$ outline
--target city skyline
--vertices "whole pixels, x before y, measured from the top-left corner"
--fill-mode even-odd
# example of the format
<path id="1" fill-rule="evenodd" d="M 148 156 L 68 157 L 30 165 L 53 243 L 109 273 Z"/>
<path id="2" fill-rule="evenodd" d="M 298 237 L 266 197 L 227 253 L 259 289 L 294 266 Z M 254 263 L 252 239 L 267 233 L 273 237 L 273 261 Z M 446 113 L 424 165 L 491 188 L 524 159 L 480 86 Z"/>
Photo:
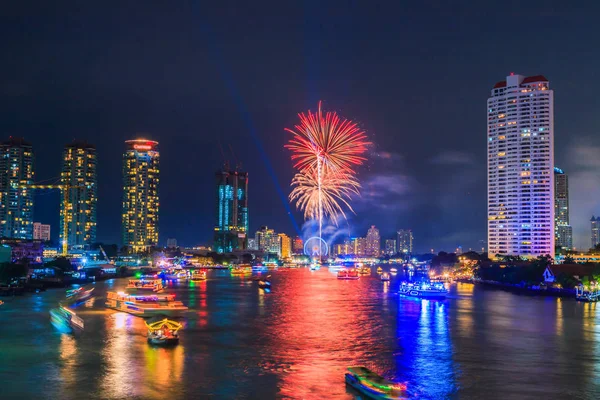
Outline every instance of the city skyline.
<path id="1" fill-rule="evenodd" d="M 224 161 L 219 142 L 227 159 L 238 159 L 252 178 L 250 231 L 264 224 L 292 235 L 299 233 L 301 217 L 286 201 L 293 172 L 288 153 L 281 149 L 287 138 L 282 128 L 295 124 L 297 111 L 311 109 L 322 98 L 326 107 L 358 122 L 375 144 L 368 165 L 358 171 L 363 187 L 362 198 L 353 202 L 356 213 L 344 227 L 353 237 L 375 224 L 385 238 L 399 228 L 411 226 L 417 239 L 415 250 L 467 248 L 480 249 L 486 239 L 485 146 L 486 128 L 481 106 L 489 94 L 490 84 L 513 71 L 529 76 L 545 74 L 556 93 L 556 164 L 568 172 L 574 246 L 586 250 L 589 245 L 589 217 L 600 214 L 597 154 L 600 150 L 599 125 L 593 105 L 599 82 L 584 79 L 593 75 L 598 56 L 586 50 L 594 35 L 587 21 L 558 15 L 545 5 L 526 4 L 517 11 L 481 5 L 466 10 L 443 5 L 424 20 L 419 7 L 403 10 L 392 4 L 389 14 L 374 16 L 367 6 L 341 3 L 338 8 L 342 21 L 361 19 L 364 23 L 358 31 L 350 24 L 327 26 L 327 14 L 308 15 L 291 5 L 265 13 L 263 7 L 247 8 L 239 16 L 208 5 L 200 14 L 175 10 L 166 17 L 158 6 L 140 8 L 140 22 L 134 25 L 123 23 L 120 35 L 107 34 L 102 11 L 88 3 L 76 12 L 58 5 L 52 18 L 39 16 L 42 29 L 25 34 L 20 27 L 26 21 L 23 10 L 12 13 L 13 24 L 6 24 L 3 49 L 8 61 L 1 66 L 4 116 L 0 124 L 4 136 L 23 137 L 32 144 L 36 155 L 36 178 L 42 181 L 59 175 L 62 147 L 74 138 L 96 144 L 98 157 L 98 242 L 120 243 L 121 208 L 120 165 L 122 140 L 143 136 L 161 142 L 161 189 L 166 193 L 186 192 L 185 196 L 162 196 L 160 215 L 160 244 L 175 236 L 184 246 L 212 242 L 214 220 L 213 171 Z M 52 237 L 58 237 L 59 194 L 37 194 L 34 220 L 52 225 Z M 493 11 L 500 19 L 511 18 L 515 27 L 498 36 L 481 27 L 482 17 Z M 135 37 L 152 35 L 157 23 L 166 24 L 163 39 L 142 52 Z M 246 37 L 255 55 L 271 68 L 257 68 L 248 56 L 248 46 L 230 40 L 233 36 Z M 274 13 L 284 16 L 291 28 L 280 32 Z M 534 54 L 522 46 L 523 36 L 540 46 Z M 497 48 L 513 48 L 510 56 L 497 59 Z M 260 30 L 244 29 L 249 18 L 265 28 Z M 79 29 L 89 39 L 84 43 L 65 39 L 78 36 Z M 76 54 L 103 54 L 91 63 Z M 216 28 L 226 21 L 232 28 L 226 32 Z M 556 58 L 556 48 L 564 49 L 564 57 Z M 558 24 L 563 28 L 559 35 L 550 28 Z M 116 12 L 120 23 L 128 20 L 124 14 Z M 401 23 L 391 22 L 397 14 L 403 15 Z M 457 36 L 470 38 L 462 46 Z M 439 34 L 457 28 L 453 35 Z M 341 55 L 353 56 L 346 63 Z M 586 59 L 585 63 L 565 62 Z M 205 22 L 207 30 L 197 30 Z"/>

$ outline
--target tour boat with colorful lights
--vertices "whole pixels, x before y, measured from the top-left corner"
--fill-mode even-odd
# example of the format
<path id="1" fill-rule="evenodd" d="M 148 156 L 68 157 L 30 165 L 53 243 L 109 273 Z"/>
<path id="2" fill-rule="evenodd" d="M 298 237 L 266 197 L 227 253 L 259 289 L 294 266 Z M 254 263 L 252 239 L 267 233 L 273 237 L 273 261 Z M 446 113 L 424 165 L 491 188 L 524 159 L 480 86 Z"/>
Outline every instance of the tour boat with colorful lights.
<path id="1" fill-rule="evenodd" d="M 233 266 L 230 271 L 231 275 L 240 275 L 251 274 L 252 272 L 252 268 L 249 266 Z"/>
<path id="2" fill-rule="evenodd" d="M 337 274 L 337 279 L 346 280 L 357 280 L 361 277 L 356 269 L 340 269 Z"/>
<path id="3" fill-rule="evenodd" d="M 161 279 L 149 279 L 151 280 L 143 279 L 130 279 L 126 288 L 128 289 L 145 290 L 151 290 L 155 292 L 160 292 L 164 290 Z"/>
<path id="4" fill-rule="evenodd" d="M 67 294 L 66 296 L 69 301 L 69 304 L 74 305 L 83 303 L 90 299 L 93 291 L 94 291 L 94 287 L 91 288 L 84 291 L 84 287 L 80 287 L 72 290 L 67 290 Z"/>
<path id="5" fill-rule="evenodd" d="M 393 273 L 397 273 L 397 268 L 393 268 L 395 267 L 391 268 L 390 267 L 390 272 Z"/>
<path id="6" fill-rule="evenodd" d="M 51 322 L 53 325 L 60 329 L 65 327 L 72 331 L 73 330 L 84 330 L 84 321 L 79 317 L 78 317 L 74 311 L 68 308 L 61 305 L 57 308 L 50 310 Z"/>
<path id="7" fill-rule="evenodd" d="M 381 281 L 388 282 L 386 281 L 390 281 L 390 274 L 387 272 L 385 272 L 381 274 Z"/>
<path id="8" fill-rule="evenodd" d="M 402 282 L 400 286 L 398 294 L 405 296 L 414 297 L 424 298 L 429 299 L 441 299 L 445 298 L 448 293 L 448 291 L 442 283 L 433 283 L 429 282 L 415 283 Z"/>
<path id="9" fill-rule="evenodd" d="M 380 274 L 383 272 L 383 269 L 380 267 L 377 268 L 377 273 Z"/>
<path id="10" fill-rule="evenodd" d="M 107 292 L 107 296 L 106 307 L 129 313 L 137 316 L 146 317 L 151 317 L 160 314 L 171 316 L 178 316 L 189 309 L 180 301 L 175 301 L 175 295 L 133 295 L 122 292 Z"/>
<path id="11" fill-rule="evenodd" d="M 318 263 L 312 263 L 309 268 L 311 271 L 315 271 L 320 269 L 321 267 L 322 266 Z"/>
<path id="12" fill-rule="evenodd" d="M 348 367 L 348 371 L 345 375 L 345 383 L 350 386 L 362 394 L 372 399 L 401 399 L 405 398 L 407 388 L 405 384 L 392 382 L 384 378 L 363 366 Z"/>
<path id="13" fill-rule="evenodd" d="M 359 274 L 364 276 L 372 274 L 371 273 L 371 269 L 367 266 L 363 266 L 358 268 L 358 272 Z"/>
<path id="14" fill-rule="evenodd" d="M 194 282 L 199 281 L 203 281 L 207 279 L 207 275 L 206 271 L 198 270 L 194 270 L 190 271 L 190 280 Z"/>
<path id="15" fill-rule="evenodd" d="M 147 340 L 149 344 L 159 346 L 173 346 L 179 344 L 179 338 L 178 331 L 183 327 L 180 323 L 170 320 L 166 317 L 157 315 L 145 323 L 148 329 Z"/>

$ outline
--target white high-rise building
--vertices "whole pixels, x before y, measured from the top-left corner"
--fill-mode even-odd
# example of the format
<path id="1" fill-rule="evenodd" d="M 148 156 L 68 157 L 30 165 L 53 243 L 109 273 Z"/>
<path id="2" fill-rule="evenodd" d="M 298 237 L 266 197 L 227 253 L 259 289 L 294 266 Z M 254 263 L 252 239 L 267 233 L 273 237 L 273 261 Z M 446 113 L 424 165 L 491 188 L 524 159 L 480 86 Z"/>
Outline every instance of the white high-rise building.
<path id="1" fill-rule="evenodd" d="M 496 83 L 487 102 L 488 126 L 488 251 L 491 257 L 498 255 L 511 255 L 534 256 L 549 254 L 554 256 L 554 153 L 553 92 L 549 87 L 549 81 L 542 75 L 527 77 L 511 74 L 506 80 Z"/>
<path id="2" fill-rule="evenodd" d="M 380 234 L 378 229 L 373 225 L 368 230 L 366 238 L 366 255 L 374 257 L 378 257 L 380 255 L 381 245 Z"/>

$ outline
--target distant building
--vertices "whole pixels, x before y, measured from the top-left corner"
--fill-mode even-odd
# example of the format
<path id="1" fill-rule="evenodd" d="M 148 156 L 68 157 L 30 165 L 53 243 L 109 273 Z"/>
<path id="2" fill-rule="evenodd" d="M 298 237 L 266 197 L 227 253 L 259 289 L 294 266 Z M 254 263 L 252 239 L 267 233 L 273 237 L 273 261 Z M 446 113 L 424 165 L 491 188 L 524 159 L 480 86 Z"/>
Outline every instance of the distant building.
<path id="1" fill-rule="evenodd" d="M 159 235 L 158 230 L 159 206 L 159 159 L 158 142 L 142 139 L 126 141 L 126 150 L 123 156 L 123 199 L 122 224 L 123 244 L 135 252 L 144 251 L 157 244 Z"/>
<path id="2" fill-rule="evenodd" d="M 227 167 L 216 173 L 216 199 L 217 205 L 216 209 L 217 213 L 214 231 L 214 247 L 217 253 L 227 253 L 247 248 L 248 220 L 248 174 L 244 172 L 230 171 Z"/>
<path id="3" fill-rule="evenodd" d="M 0 144 L 0 221 L 1 237 L 19 239 L 33 239 L 33 213 L 34 201 L 33 190 L 26 186 L 34 184 L 34 156 L 31 144 L 22 139 L 12 138 Z"/>
<path id="4" fill-rule="evenodd" d="M 34 222 L 33 225 L 33 239 L 36 240 L 46 241 L 50 241 L 50 238 L 51 226 L 47 224 L 42 224 L 39 222 Z"/>
<path id="5" fill-rule="evenodd" d="M 258 250 L 258 248 L 257 243 L 255 238 L 248 238 L 248 242 L 247 247 L 248 250 Z"/>
<path id="6" fill-rule="evenodd" d="M 43 260 L 43 245 L 40 240 L 9 239 L 3 239 L 1 243 L 11 247 L 11 257 L 13 262 L 18 262 L 22 260 L 26 260 L 30 263 L 41 263 Z"/>
<path id="7" fill-rule="evenodd" d="M 569 211 L 569 200 L 568 175 L 564 173 L 564 171 L 555 167 L 554 170 L 554 204 L 555 226 L 555 246 L 559 248 L 568 250 L 573 248 L 573 240 L 572 227 L 570 226 Z"/>
<path id="8" fill-rule="evenodd" d="M 304 244 L 302 238 L 301 238 L 298 236 L 297 236 L 293 239 L 292 248 L 293 254 L 303 254 L 304 252 Z"/>
<path id="9" fill-rule="evenodd" d="M 380 255 L 381 247 L 381 243 L 379 231 L 373 224 L 368 230 L 366 238 L 366 256 L 377 257 Z"/>
<path id="10" fill-rule="evenodd" d="M 385 242 L 385 254 L 390 255 L 390 256 L 396 254 L 397 252 L 396 244 L 396 240 L 394 239 L 387 239 Z"/>
<path id="11" fill-rule="evenodd" d="M 96 214 L 97 201 L 96 152 L 95 146 L 84 142 L 74 142 L 65 146 L 63 153 L 63 162 L 60 181 L 65 195 L 61 198 L 60 209 L 60 238 L 61 242 L 66 239 L 69 247 L 75 247 L 79 248 L 96 243 L 96 229 L 97 225 Z"/>
<path id="12" fill-rule="evenodd" d="M 280 250 L 279 240 L 279 236 L 275 233 L 273 229 L 270 229 L 266 226 L 262 226 L 260 230 L 256 232 L 255 238 L 257 249 L 265 253 L 279 254 Z"/>
<path id="13" fill-rule="evenodd" d="M 178 247 L 177 243 L 177 239 L 175 238 L 168 238 L 167 241 L 167 248 L 173 249 Z"/>
<path id="14" fill-rule="evenodd" d="M 590 221 L 591 223 L 591 240 L 592 248 L 596 247 L 600 242 L 600 217 L 597 218 L 593 215 Z"/>
<path id="15" fill-rule="evenodd" d="M 281 233 L 277 236 L 279 236 L 279 241 L 280 249 L 279 256 L 284 259 L 290 258 L 292 254 L 292 242 L 290 237 L 285 234 Z"/>
<path id="16" fill-rule="evenodd" d="M 367 247 L 367 240 L 368 239 L 359 237 L 357 238 L 352 238 L 352 252 L 349 254 L 353 254 L 357 256 L 365 256 L 368 254 L 366 253 Z"/>
<path id="17" fill-rule="evenodd" d="M 397 231 L 397 251 L 401 253 L 407 253 L 409 254 L 413 253 L 413 237 L 412 230 L 408 229 L 402 229 Z"/>
<path id="18" fill-rule="evenodd" d="M 554 131 L 553 92 L 550 88 L 548 79 L 541 75 L 528 77 L 512 74 L 505 79 L 495 84 L 487 101 L 487 128 L 488 194 L 487 198 L 488 234 L 488 249 L 490 256 L 513 255 L 531 257 L 555 253 L 554 184 L 553 180 L 554 166 Z"/>

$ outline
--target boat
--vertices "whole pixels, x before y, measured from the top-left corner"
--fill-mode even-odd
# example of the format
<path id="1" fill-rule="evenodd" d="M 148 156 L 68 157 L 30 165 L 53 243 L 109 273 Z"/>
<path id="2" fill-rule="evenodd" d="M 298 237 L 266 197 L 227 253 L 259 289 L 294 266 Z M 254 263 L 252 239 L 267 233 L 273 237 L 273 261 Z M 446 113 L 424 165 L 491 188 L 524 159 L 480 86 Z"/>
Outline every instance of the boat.
<path id="1" fill-rule="evenodd" d="M 320 269 L 320 264 L 316 263 L 312 263 L 309 268 L 311 271 L 315 271 Z"/>
<path id="2" fill-rule="evenodd" d="M 175 295 L 133 295 L 122 292 L 112 292 L 108 291 L 107 296 L 106 307 L 129 313 L 137 316 L 146 317 L 151 317 L 159 314 L 163 314 L 169 316 L 177 316 L 189 309 L 180 301 L 175 301 Z"/>
<path id="3" fill-rule="evenodd" d="M 407 388 L 405 384 L 392 382 L 386 379 L 363 366 L 354 366 L 348 368 L 348 371 L 345 375 L 345 383 L 350 386 L 362 394 L 372 399 L 402 399 L 406 397 L 406 392 Z"/>
<path id="4" fill-rule="evenodd" d="M 0 305 L 3 305 L 4 303 L 1 299 L 0 301 Z"/>
<path id="5" fill-rule="evenodd" d="M 386 281 L 390 281 L 390 274 L 387 272 L 385 272 L 381 274 L 381 281 L 388 282 Z"/>
<path id="6" fill-rule="evenodd" d="M 231 275 L 243 275 L 252 273 L 252 268 L 248 266 L 249 267 L 243 266 L 245 267 L 237 266 L 233 266 L 230 271 Z"/>
<path id="7" fill-rule="evenodd" d="M 446 297 L 448 291 L 443 284 L 439 283 L 421 282 L 423 283 L 413 283 L 403 282 L 400 286 L 398 294 L 405 296 L 414 297 L 433 299 L 442 299 Z"/>
<path id="8" fill-rule="evenodd" d="M 263 280 L 258 280 L 258 287 L 262 289 L 271 289 L 271 280 L 270 282 L 271 275 L 269 275 Z"/>
<path id="9" fill-rule="evenodd" d="M 377 268 L 377 273 L 380 274 L 383 272 L 383 269 L 380 267 Z"/>
<path id="10" fill-rule="evenodd" d="M 337 275 L 337 279 L 348 280 L 358 280 L 360 277 L 358 271 L 355 269 L 342 269 L 338 271 Z"/>
<path id="11" fill-rule="evenodd" d="M 207 275 L 206 271 L 198 270 L 192 270 L 190 274 L 190 280 L 195 282 L 198 281 L 202 281 L 207 279 Z"/>
<path id="12" fill-rule="evenodd" d="M 600 291 L 596 290 L 588 291 L 586 291 L 582 285 L 578 285 L 580 286 L 576 286 L 576 299 L 577 301 L 588 302 L 596 302 L 600 301 Z"/>
<path id="13" fill-rule="evenodd" d="M 390 268 L 390 272 L 393 273 L 397 273 L 397 268 Z"/>
<path id="14" fill-rule="evenodd" d="M 176 270 L 170 269 L 172 270 L 167 270 L 160 273 L 159 275 L 161 275 L 163 279 L 168 280 L 183 280 L 188 278 L 188 273 L 184 270 L 180 269 Z"/>
<path id="15" fill-rule="evenodd" d="M 155 292 L 161 292 L 164 288 L 160 279 L 153 279 L 149 280 L 145 279 L 130 279 L 126 288 L 128 289 L 145 290 L 151 290 Z"/>
<path id="16" fill-rule="evenodd" d="M 95 288 L 93 287 L 89 289 L 83 291 L 83 287 L 79 287 L 81 288 L 78 288 L 76 293 L 72 294 L 71 295 L 67 294 L 67 299 L 69 299 L 71 305 L 77 305 L 85 302 L 90 299 Z"/>
<path id="17" fill-rule="evenodd" d="M 371 273 L 371 269 L 369 267 L 365 266 L 358 268 L 358 273 L 361 275 L 370 275 Z"/>
<path id="18" fill-rule="evenodd" d="M 155 316 L 145 323 L 148 329 L 147 340 L 149 344 L 159 346 L 173 346 L 179 344 L 179 338 L 178 331 L 183 327 L 180 323 L 170 320 L 163 315 Z"/>
<path id="19" fill-rule="evenodd" d="M 77 316 L 75 312 L 68 308 L 63 306 L 58 307 L 50 310 L 51 322 L 54 326 L 60 329 L 65 327 L 72 331 L 78 330 L 77 331 L 84 329 L 84 322 L 81 318 Z"/>

